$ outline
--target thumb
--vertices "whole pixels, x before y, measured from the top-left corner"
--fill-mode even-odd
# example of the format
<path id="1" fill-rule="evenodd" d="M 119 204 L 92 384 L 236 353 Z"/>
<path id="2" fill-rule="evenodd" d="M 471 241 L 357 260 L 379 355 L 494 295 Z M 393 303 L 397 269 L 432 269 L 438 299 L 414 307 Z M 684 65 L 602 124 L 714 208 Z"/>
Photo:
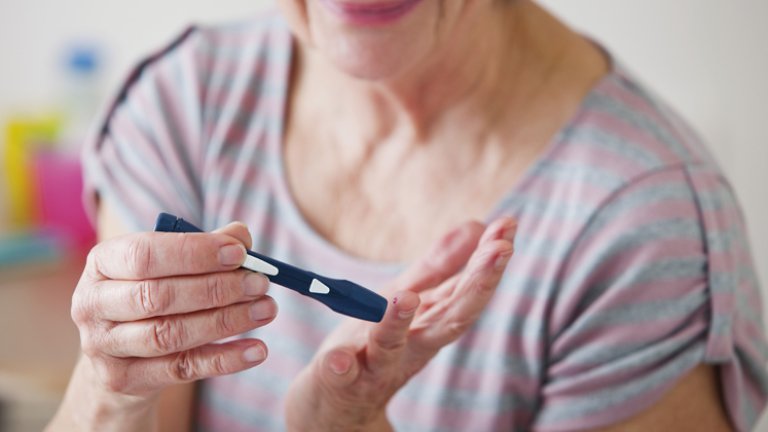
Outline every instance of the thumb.
<path id="1" fill-rule="evenodd" d="M 232 222 L 223 227 L 217 229 L 212 232 L 218 233 L 222 233 L 230 236 L 235 238 L 243 244 L 247 249 L 251 249 L 252 245 L 252 239 L 248 227 L 244 223 L 237 221 L 239 222 Z"/>

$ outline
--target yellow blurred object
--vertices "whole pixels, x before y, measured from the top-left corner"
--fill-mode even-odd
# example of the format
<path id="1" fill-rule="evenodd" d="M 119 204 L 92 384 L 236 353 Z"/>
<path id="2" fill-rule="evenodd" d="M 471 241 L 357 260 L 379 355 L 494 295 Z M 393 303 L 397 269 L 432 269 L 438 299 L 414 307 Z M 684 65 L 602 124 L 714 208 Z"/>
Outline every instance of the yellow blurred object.
<path id="1" fill-rule="evenodd" d="M 35 188 L 31 164 L 32 156 L 37 149 L 51 147 L 58 139 L 62 123 L 61 115 L 27 116 L 20 115 L 11 118 L 6 124 L 4 153 L 5 175 L 8 190 L 9 212 L 9 223 L 11 229 L 26 228 L 33 224 L 38 219 L 37 202 L 34 196 Z"/>

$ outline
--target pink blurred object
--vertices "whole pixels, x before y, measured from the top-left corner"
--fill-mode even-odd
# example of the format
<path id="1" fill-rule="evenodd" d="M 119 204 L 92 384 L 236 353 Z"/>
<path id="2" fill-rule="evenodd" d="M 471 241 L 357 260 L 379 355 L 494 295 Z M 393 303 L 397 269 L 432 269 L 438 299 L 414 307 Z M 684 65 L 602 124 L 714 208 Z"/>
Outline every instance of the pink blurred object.
<path id="1" fill-rule="evenodd" d="M 79 159 L 76 155 L 60 151 L 50 150 L 41 150 L 34 156 L 33 169 L 35 179 L 41 228 L 51 232 L 60 237 L 68 245 L 82 251 L 87 250 L 95 243 L 95 233 L 85 213 L 81 198 L 83 186 L 81 165 Z"/>

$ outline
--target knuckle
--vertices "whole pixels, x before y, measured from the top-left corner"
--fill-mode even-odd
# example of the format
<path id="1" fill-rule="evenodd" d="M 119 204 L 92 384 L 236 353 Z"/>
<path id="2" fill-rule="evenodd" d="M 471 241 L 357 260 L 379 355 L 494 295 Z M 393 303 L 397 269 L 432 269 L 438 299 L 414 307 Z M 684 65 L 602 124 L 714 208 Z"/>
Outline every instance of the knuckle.
<path id="1" fill-rule="evenodd" d="M 101 273 L 99 270 L 99 251 L 102 245 L 98 244 L 90 249 L 86 257 L 86 262 L 84 271 L 84 275 L 89 277 L 94 278 L 98 277 Z"/>
<path id="2" fill-rule="evenodd" d="M 181 321 L 174 319 L 167 318 L 158 320 L 151 326 L 150 335 L 151 340 L 154 347 L 158 352 L 163 353 L 175 352 L 183 347 L 186 336 L 185 327 Z"/>
<path id="3" fill-rule="evenodd" d="M 177 354 L 169 366 L 168 372 L 172 379 L 176 381 L 185 382 L 196 380 L 209 376 L 213 376 L 224 375 L 230 372 L 226 361 L 225 355 L 221 353 L 214 355 L 207 359 L 200 359 L 199 354 L 192 350 L 188 350 Z"/>
<path id="4" fill-rule="evenodd" d="M 134 286 L 134 291 L 132 296 L 134 300 L 135 307 L 138 313 L 147 316 L 152 316 L 157 315 L 168 309 L 171 302 L 170 294 L 169 290 L 161 290 L 159 281 L 152 279 L 137 282 Z"/>
<path id="5" fill-rule="evenodd" d="M 70 310 L 70 315 L 73 322 L 79 326 L 83 325 L 88 319 L 90 315 L 89 310 L 83 298 L 83 294 L 76 290 L 73 295 L 72 302 Z"/>
<path id="6" fill-rule="evenodd" d="M 125 252 L 126 265 L 131 274 L 139 276 L 150 275 L 152 270 L 152 250 L 151 245 L 147 237 L 143 236 L 134 236 L 129 239 Z"/>
<path id="7" fill-rule="evenodd" d="M 215 323 L 216 329 L 219 335 L 232 335 L 237 333 L 237 328 L 235 320 L 232 313 L 230 309 L 221 309 L 216 312 L 215 319 Z"/>
<path id="8" fill-rule="evenodd" d="M 188 233 L 181 233 L 178 237 L 179 241 L 178 249 L 180 252 L 180 256 L 184 265 L 184 268 L 195 268 L 200 266 L 200 262 L 197 262 L 200 251 L 200 244 L 192 238 Z"/>
<path id="9" fill-rule="evenodd" d="M 219 307 L 227 305 L 229 300 L 228 289 L 228 285 L 224 278 L 219 275 L 209 275 L 206 280 L 208 297 L 208 301 L 215 307 Z"/>
<path id="10" fill-rule="evenodd" d="M 82 275 L 83 279 L 92 280 L 99 280 L 105 278 L 107 273 L 104 268 L 103 261 L 105 253 L 114 245 L 113 241 L 107 240 L 108 241 L 101 242 L 92 247 L 87 254 L 84 270 Z"/>
<path id="11" fill-rule="evenodd" d="M 210 360 L 210 367 L 212 374 L 217 375 L 224 375 L 228 373 L 228 369 L 226 366 L 225 356 L 222 354 L 215 354 Z"/>
<path id="12" fill-rule="evenodd" d="M 192 381 L 199 377 L 199 373 L 197 369 L 195 359 L 193 353 L 190 351 L 185 351 L 177 354 L 169 366 L 168 373 L 173 380 L 184 382 Z"/>
<path id="13" fill-rule="evenodd" d="M 70 311 L 70 316 L 73 322 L 79 327 L 87 325 L 95 320 L 94 315 L 94 311 L 100 310 L 96 296 L 98 290 L 93 287 L 81 282 L 75 290 L 72 296 Z"/>

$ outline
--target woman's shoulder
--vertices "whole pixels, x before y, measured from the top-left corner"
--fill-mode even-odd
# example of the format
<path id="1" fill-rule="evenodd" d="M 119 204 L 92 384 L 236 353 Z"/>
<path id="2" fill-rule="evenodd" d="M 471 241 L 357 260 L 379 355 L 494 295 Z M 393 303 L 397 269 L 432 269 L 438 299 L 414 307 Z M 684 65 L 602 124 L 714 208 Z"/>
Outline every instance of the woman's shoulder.
<path id="1" fill-rule="evenodd" d="M 220 63 L 244 62 L 256 60 L 265 61 L 274 58 L 274 54 L 287 55 L 291 42 L 291 34 L 287 24 L 277 11 L 267 10 L 245 19 L 211 24 L 192 23 L 177 33 L 167 42 L 144 57 L 137 65 L 136 69 L 145 69 L 154 65 L 192 59 L 196 62 L 187 63 L 187 67 L 199 68 L 204 66 L 213 70 Z"/>
<path id="2" fill-rule="evenodd" d="M 135 65 L 100 116 L 85 145 L 84 158 L 88 207 L 93 210 L 96 189 L 103 196 L 115 195 L 117 202 L 131 204 L 135 211 L 127 210 L 122 213 L 133 214 L 134 227 L 151 220 L 159 207 L 200 222 L 202 201 L 201 186 L 210 166 L 220 166 L 207 160 L 233 147 L 245 148 L 243 137 L 247 126 L 258 132 L 277 125 L 252 120 L 273 112 L 279 104 L 280 92 L 286 78 L 289 61 L 290 31 L 276 12 L 266 12 L 240 22 L 203 26 L 190 26 Z M 262 140 L 251 140 L 251 147 L 258 145 Z M 147 210 L 147 214 L 139 214 L 139 209 Z"/>
<path id="3" fill-rule="evenodd" d="M 285 44 L 290 43 L 291 35 L 288 25 L 277 11 L 269 9 L 241 20 L 210 24 L 193 26 L 194 42 L 200 50 L 204 50 L 207 54 L 217 54 L 231 59 L 252 54 L 258 54 L 263 55 L 275 50 L 284 50 L 288 48 Z"/>
<path id="4" fill-rule="evenodd" d="M 621 66 L 616 66 L 586 96 L 578 113 L 561 132 L 544 156 L 535 164 L 518 188 L 500 204 L 498 213 L 514 213 L 532 234 L 530 246 L 550 255 L 557 249 L 557 262 L 565 262 L 573 253 L 575 243 L 597 238 L 608 247 L 622 241 L 622 236 L 602 234 L 609 231 L 640 235 L 629 242 L 666 238 L 671 233 L 679 233 L 679 224 L 684 223 L 686 232 L 699 242 L 703 232 L 709 236 L 726 231 L 739 237 L 738 242 L 745 242 L 745 230 L 740 208 L 730 184 L 709 153 L 704 143 L 677 114 L 635 80 Z M 652 226 L 658 228 L 652 235 L 642 230 Z"/>
<path id="5" fill-rule="evenodd" d="M 105 113 L 107 119 L 134 93 L 144 91 L 148 95 L 146 99 L 169 108 L 183 104 L 187 111 L 205 111 L 207 106 L 242 96 L 233 93 L 250 89 L 256 94 L 260 87 L 281 87 L 287 75 L 285 71 L 289 62 L 292 41 L 290 31 L 281 16 L 275 11 L 269 10 L 239 21 L 205 25 L 192 24 L 180 31 L 168 42 L 151 52 L 135 64 L 126 77 Z M 164 95 L 162 99 L 153 95 Z"/>
<path id="6" fill-rule="evenodd" d="M 290 56 L 292 38 L 289 28 L 280 14 L 272 10 L 267 10 L 242 20 L 211 24 L 199 24 L 191 25 L 155 56 L 151 56 L 155 63 L 170 63 L 194 73 L 199 79 L 199 85 L 204 88 L 214 86 L 225 87 L 236 81 L 249 81 L 254 85 L 254 76 L 259 82 L 268 79 L 285 79 L 284 75 L 267 74 L 271 70 L 277 68 L 282 71 Z"/>
<path id="7" fill-rule="evenodd" d="M 248 79 L 244 75 L 257 74 L 259 78 L 264 78 L 263 72 L 270 69 L 272 65 L 285 63 L 290 54 L 291 42 L 291 33 L 286 23 L 276 11 L 268 10 L 242 20 L 208 24 L 191 24 L 137 65 L 136 69 L 144 75 L 149 77 L 163 69 L 175 69 L 179 71 L 176 75 L 189 75 L 203 91 L 207 87 L 225 84 L 230 84 L 234 81 Z M 188 80 L 177 80 L 169 79 L 164 82 L 165 86 L 181 86 L 188 84 Z"/>
<path id="8" fill-rule="evenodd" d="M 623 65 L 614 62 L 612 69 L 586 96 L 578 113 L 561 135 L 557 157 L 590 165 L 594 168 L 616 172 L 625 183 L 661 170 L 697 166 L 719 171 L 719 167 L 702 139 L 677 112 L 635 78 Z"/>
<path id="9" fill-rule="evenodd" d="M 540 212 L 556 206 L 558 215 L 569 202 L 579 211 L 565 213 L 582 215 L 581 222 L 586 223 L 605 205 L 640 189 L 642 185 L 654 184 L 645 194 L 664 194 L 675 188 L 685 188 L 697 195 L 700 187 L 695 178 L 704 176 L 720 186 L 726 194 L 732 193 L 730 185 L 703 141 L 674 110 L 642 85 L 620 65 L 614 65 L 611 71 L 598 82 L 585 97 L 578 112 L 560 132 L 543 157 L 534 165 L 519 192 L 525 197 L 534 197 Z"/>
<path id="10" fill-rule="evenodd" d="M 516 241 L 515 275 L 531 275 L 511 279 L 548 307 L 545 319 L 549 330 L 547 389 L 536 421 L 540 429 L 563 424 L 591 429 L 607 419 L 616 421 L 656 402 L 661 393 L 699 363 L 728 364 L 720 378 L 729 414 L 737 428 L 747 430 L 756 422 L 758 408 L 765 406 L 768 389 L 765 370 L 748 366 L 766 363 L 768 348 L 760 319 L 759 295 L 760 289 L 750 253 L 747 233 L 736 196 L 703 142 L 674 111 L 618 66 L 591 91 L 579 112 L 539 164 L 525 189 L 520 212 L 520 233 Z M 507 290 L 519 288 L 511 283 Z"/>

